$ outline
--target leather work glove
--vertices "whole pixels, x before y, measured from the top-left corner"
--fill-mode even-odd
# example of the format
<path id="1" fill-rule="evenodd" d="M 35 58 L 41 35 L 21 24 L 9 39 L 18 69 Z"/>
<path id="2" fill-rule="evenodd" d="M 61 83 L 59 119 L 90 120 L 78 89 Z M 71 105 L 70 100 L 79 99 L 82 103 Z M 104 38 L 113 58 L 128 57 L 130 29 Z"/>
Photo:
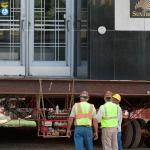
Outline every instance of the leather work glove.
<path id="1" fill-rule="evenodd" d="M 94 132 L 94 140 L 97 140 L 98 138 L 98 133 L 96 132 Z"/>
<path id="2" fill-rule="evenodd" d="M 71 130 L 67 130 L 66 136 L 69 138 L 71 137 Z"/>

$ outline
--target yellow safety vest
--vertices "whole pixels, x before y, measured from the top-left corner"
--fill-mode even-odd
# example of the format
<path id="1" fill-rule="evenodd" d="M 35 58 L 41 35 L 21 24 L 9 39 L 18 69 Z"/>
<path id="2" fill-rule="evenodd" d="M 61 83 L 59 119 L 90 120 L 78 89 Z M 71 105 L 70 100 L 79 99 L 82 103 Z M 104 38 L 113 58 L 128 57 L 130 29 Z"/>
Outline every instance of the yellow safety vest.
<path id="1" fill-rule="evenodd" d="M 101 122 L 101 124 L 102 128 L 117 127 L 118 127 L 118 106 L 115 104 L 111 102 L 109 102 L 105 103 L 104 105 L 102 105 L 100 109 L 102 110 L 102 118 L 100 122 Z"/>
<path id="2" fill-rule="evenodd" d="M 75 106 L 75 125 L 80 126 L 92 126 L 92 122 L 94 107 L 93 105 L 86 102 L 79 102 L 81 103 L 76 103 Z"/>

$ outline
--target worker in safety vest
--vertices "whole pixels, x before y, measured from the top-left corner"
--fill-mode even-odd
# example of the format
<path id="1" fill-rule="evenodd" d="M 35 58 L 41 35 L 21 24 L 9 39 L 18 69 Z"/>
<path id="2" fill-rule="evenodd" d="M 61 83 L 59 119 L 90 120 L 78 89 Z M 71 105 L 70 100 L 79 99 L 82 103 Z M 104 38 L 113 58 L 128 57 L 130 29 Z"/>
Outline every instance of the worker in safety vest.
<path id="1" fill-rule="evenodd" d="M 104 96 L 105 104 L 100 106 L 100 107 L 97 114 L 97 121 L 101 123 L 102 133 L 102 142 L 103 150 L 118 150 L 117 136 L 118 122 L 118 106 L 112 102 L 112 93 L 111 91 L 107 91 Z"/>
<path id="2" fill-rule="evenodd" d="M 67 135 L 69 139 L 71 135 L 71 127 L 74 121 L 75 128 L 74 133 L 74 138 L 75 146 L 76 150 L 83 150 L 84 148 L 84 143 L 87 150 L 93 150 L 93 136 L 96 141 L 97 138 L 98 140 L 98 123 L 96 119 L 96 112 L 95 108 L 93 104 L 89 104 L 87 101 L 89 100 L 89 96 L 87 91 L 82 91 L 80 94 L 80 101 L 79 103 L 75 103 L 71 111 L 71 112 L 70 116 L 68 120 Z M 92 125 L 93 123 L 94 129 L 94 136 L 93 134 Z"/>
<path id="3" fill-rule="evenodd" d="M 121 135 L 122 137 L 121 132 L 122 116 L 122 110 L 120 106 L 119 105 L 120 101 L 121 103 L 121 96 L 118 94 L 114 94 L 112 97 L 114 103 L 118 105 L 118 133 L 117 137 L 118 141 L 118 150 L 122 150 L 122 142 Z"/>

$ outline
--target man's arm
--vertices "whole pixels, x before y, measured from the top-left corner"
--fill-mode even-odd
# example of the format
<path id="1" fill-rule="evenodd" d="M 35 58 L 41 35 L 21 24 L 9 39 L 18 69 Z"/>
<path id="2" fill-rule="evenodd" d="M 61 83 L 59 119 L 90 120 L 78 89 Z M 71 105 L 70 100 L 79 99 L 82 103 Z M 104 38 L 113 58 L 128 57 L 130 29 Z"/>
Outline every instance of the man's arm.
<path id="1" fill-rule="evenodd" d="M 71 116 L 68 120 L 67 133 L 67 137 L 70 138 L 71 136 L 71 127 L 74 121 L 74 118 L 72 117 Z"/>
<path id="2" fill-rule="evenodd" d="M 97 140 L 98 138 L 98 122 L 96 118 L 96 110 L 94 106 L 93 104 L 93 111 L 94 109 L 92 122 L 93 123 L 94 131 L 94 140 Z"/>
<path id="3" fill-rule="evenodd" d="M 102 118 L 102 106 L 101 106 L 98 111 L 97 115 L 96 116 L 97 121 L 100 123 Z"/>
<path id="4" fill-rule="evenodd" d="M 68 120 L 67 131 L 67 137 L 70 138 L 71 134 L 71 127 L 74 121 L 75 115 L 75 107 L 74 105 L 71 111 L 70 116 Z"/>
<path id="5" fill-rule="evenodd" d="M 121 128 L 122 120 L 122 110 L 120 106 L 119 107 L 118 120 L 118 132 L 121 132 Z"/>
<path id="6" fill-rule="evenodd" d="M 93 122 L 94 132 L 94 140 L 97 140 L 98 138 L 98 123 L 97 119 L 93 118 Z"/>
<path id="7" fill-rule="evenodd" d="M 95 118 L 96 119 L 95 124 L 95 128 L 97 131 L 96 130 L 97 134 L 97 138 L 98 136 L 98 123 L 101 122 L 102 116 L 102 107 L 100 107 L 97 114 Z M 94 126 L 94 123 L 93 124 Z"/>

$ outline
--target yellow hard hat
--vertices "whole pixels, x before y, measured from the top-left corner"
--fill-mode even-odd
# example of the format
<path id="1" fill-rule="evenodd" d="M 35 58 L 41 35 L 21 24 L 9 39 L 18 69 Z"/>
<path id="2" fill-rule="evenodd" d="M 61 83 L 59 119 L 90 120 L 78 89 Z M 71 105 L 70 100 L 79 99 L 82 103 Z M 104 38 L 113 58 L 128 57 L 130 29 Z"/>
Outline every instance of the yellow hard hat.
<path id="1" fill-rule="evenodd" d="M 111 97 L 114 98 L 120 102 L 121 100 L 121 96 L 119 94 L 115 94 Z"/>

